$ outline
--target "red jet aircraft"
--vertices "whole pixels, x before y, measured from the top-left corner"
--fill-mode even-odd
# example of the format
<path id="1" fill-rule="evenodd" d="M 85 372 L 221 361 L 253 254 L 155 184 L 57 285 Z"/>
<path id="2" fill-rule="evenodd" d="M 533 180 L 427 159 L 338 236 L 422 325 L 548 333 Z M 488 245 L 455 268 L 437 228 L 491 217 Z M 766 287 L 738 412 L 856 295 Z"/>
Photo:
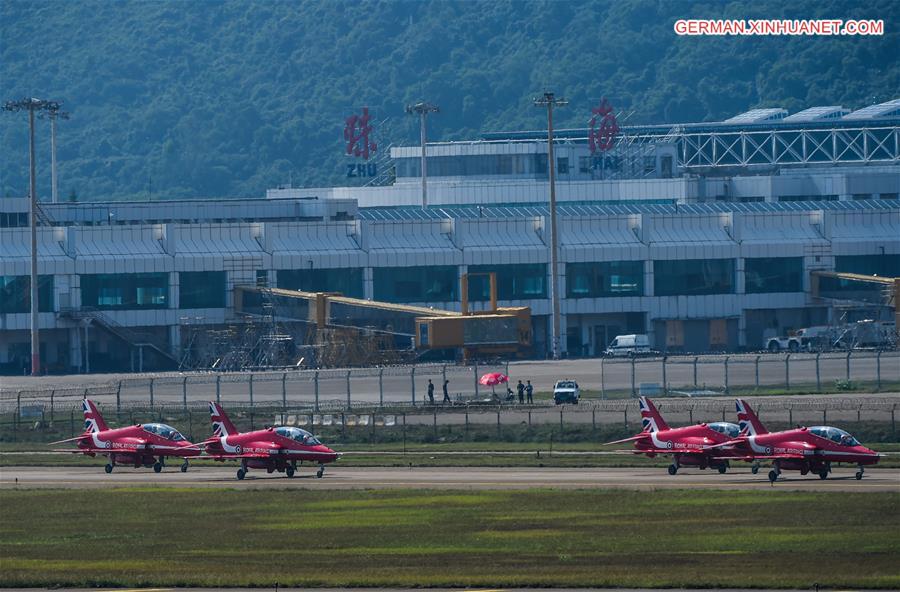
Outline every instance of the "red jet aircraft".
<path id="1" fill-rule="evenodd" d="M 58 450 L 58 452 L 80 453 L 90 456 L 106 456 L 109 460 L 105 467 L 106 473 L 111 473 L 116 464 L 131 465 L 135 467 L 152 467 L 157 474 L 164 468 L 166 457 L 176 457 L 185 459 L 180 469 L 184 473 L 188 468 L 188 458 L 200 456 L 200 451 L 172 427 L 161 423 L 148 423 L 114 429 L 108 427 L 95 404 L 87 399 L 83 399 L 82 404 L 85 421 L 84 425 L 85 431 L 77 437 L 51 443 L 76 442 L 77 449 Z"/>
<path id="2" fill-rule="evenodd" d="M 221 406 L 213 402 L 209 403 L 214 436 L 197 445 L 204 446 L 206 453 L 215 460 L 240 460 L 241 466 L 237 472 L 237 478 L 242 481 L 250 468 L 266 469 L 269 474 L 276 471 L 285 473 L 287 477 L 293 477 L 297 466 L 297 462 L 310 461 L 316 462 L 320 465 L 316 475 L 319 479 L 324 475 L 325 464 L 336 461 L 340 455 L 324 445 L 309 432 L 295 427 L 269 427 L 265 429 L 242 433 L 237 430 Z"/>
<path id="3" fill-rule="evenodd" d="M 752 473 L 758 473 L 758 460 L 772 460 L 774 468 L 767 474 L 771 483 L 777 480 L 782 470 L 799 470 L 803 476 L 811 472 L 826 480 L 833 463 L 854 463 L 858 464 L 857 481 L 863 477 L 865 465 L 877 464 L 880 454 L 862 445 L 850 434 L 843 430 L 828 426 L 799 427 L 785 431 L 769 433 L 746 401 L 737 398 L 736 407 L 741 434 L 738 438 L 712 447 L 724 449 L 730 458 L 740 457 L 744 460 L 754 462 Z"/>
<path id="4" fill-rule="evenodd" d="M 615 444 L 633 441 L 637 453 L 653 457 L 657 455 L 673 455 L 673 462 L 668 468 L 669 475 L 675 475 L 681 466 L 697 466 L 702 469 L 709 467 L 715 468 L 721 473 L 725 473 L 729 466 L 728 460 L 721 455 L 709 450 L 709 446 L 726 442 L 738 436 L 740 431 L 737 425 L 726 422 L 703 423 L 679 428 L 669 428 L 652 402 L 647 397 L 639 397 L 639 403 L 642 419 L 642 432 L 635 436 L 607 444 Z"/>

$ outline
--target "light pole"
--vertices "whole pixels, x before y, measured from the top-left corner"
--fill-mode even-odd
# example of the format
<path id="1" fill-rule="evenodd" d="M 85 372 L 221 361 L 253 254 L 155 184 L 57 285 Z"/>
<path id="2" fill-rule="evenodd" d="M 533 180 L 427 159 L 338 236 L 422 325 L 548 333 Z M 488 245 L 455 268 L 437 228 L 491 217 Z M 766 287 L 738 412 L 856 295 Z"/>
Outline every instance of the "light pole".
<path id="1" fill-rule="evenodd" d="M 36 112 L 59 110 L 59 103 L 35 98 L 27 98 L 17 101 L 7 101 L 3 106 L 4 110 L 14 112 L 27 110 L 29 114 L 29 158 L 30 180 L 30 214 L 29 218 L 31 249 L 30 282 L 30 318 L 31 340 L 31 373 L 34 377 L 40 374 L 40 362 L 38 313 L 37 241 L 36 233 L 37 219 L 37 207 L 35 161 L 34 118 Z"/>
<path id="2" fill-rule="evenodd" d="M 71 113 L 60 111 L 60 103 L 57 103 L 53 106 L 49 107 L 45 113 L 41 113 L 38 117 L 50 119 L 51 125 L 51 175 L 52 203 L 58 203 L 58 185 L 57 162 L 57 154 L 56 133 L 57 119 L 69 119 Z"/>
<path id="3" fill-rule="evenodd" d="M 533 99 L 534 106 L 546 107 L 548 120 L 548 160 L 550 203 L 550 247 L 551 271 L 550 294 L 552 306 L 552 325 L 551 350 L 553 359 L 560 359 L 560 300 L 558 287 L 558 243 L 555 186 L 555 162 L 553 148 L 553 108 L 567 105 L 568 101 L 560 98 L 556 98 L 554 92 L 545 92 L 543 96 Z"/>
<path id="4" fill-rule="evenodd" d="M 420 102 L 414 105 L 408 105 L 405 112 L 409 114 L 417 113 L 420 117 L 421 165 L 422 191 L 422 209 L 427 208 L 427 193 L 426 150 L 426 116 L 430 113 L 435 113 L 439 112 L 439 107 L 425 102 Z"/>

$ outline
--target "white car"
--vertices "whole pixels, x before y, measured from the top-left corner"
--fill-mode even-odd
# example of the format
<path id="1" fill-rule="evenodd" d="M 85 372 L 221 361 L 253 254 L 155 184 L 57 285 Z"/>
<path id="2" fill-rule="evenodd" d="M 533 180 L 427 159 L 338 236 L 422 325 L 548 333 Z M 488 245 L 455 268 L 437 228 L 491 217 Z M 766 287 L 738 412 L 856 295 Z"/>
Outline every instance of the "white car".
<path id="1" fill-rule="evenodd" d="M 605 351 L 605 355 L 613 357 L 626 356 L 648 355 L 651 353 L 648 336 L 645 334 L 630 334 L 628 335 L 618 335 L 609 345 Z"/>
<path id="2" fill-rule="evenodd" d="M 554 387 L 553 395 L 554 397 L 554 403 L 557 405 L 569 403 L 570 404 L 576 404 L 579 402 L 580 390 L 577 382 L 572 380 L 563 380 L 557 382 Z"/>

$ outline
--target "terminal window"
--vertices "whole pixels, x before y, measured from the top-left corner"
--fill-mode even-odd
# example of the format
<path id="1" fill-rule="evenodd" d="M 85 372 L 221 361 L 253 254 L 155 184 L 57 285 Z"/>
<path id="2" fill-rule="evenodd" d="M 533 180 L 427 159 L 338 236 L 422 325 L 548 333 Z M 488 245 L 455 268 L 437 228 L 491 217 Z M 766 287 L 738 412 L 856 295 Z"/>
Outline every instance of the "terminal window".
<path id="1" fill-rule="evenodd" d="M 900 254 L 894 254 L 874 255 L 839 256 L 835 257 L 835 270 L 838 272 L 854 273 L 864 275 L 875 275 L 883 277 L 900 277 Z"/>
<path id="2" fill-rule="evenodd" d="M 30 313 L 30 276 L 0 276 L 0 314 L 25 313 Z M 38 312 L 53 312 L 53 291 L 54 283 L 52 275 L 38 275 Z"/>
<path id="3" fill-rule="evenodd" d="M 179 272 L 179 307 L 183 309 L 212 308 L 224 308 L 226 297 L 226 276 L 224 271 L 210 271 L 206 272 Z"/>
<path id="4" fill-rule="evenodd" d="M 547 264 L 534 264 L 488 265 L 474 265 L 467 267 L 470 274 L 495 272 L 497 285 L 497 296 L 499 300 L 547 299 Z M 488 275 L 470 275 L 469 282 L 469 301 L 488 301 L 490 297 L 490 284 Z"/>
<path id="5" fill-rule="evenodd" d="M 316 269 L 278 270 L 276 278 L 278 288 L 290 290 L 297 290 L 311 292 L 336 292 L 348 297 L 357 298 L 363 298 L 363 268 L 323 268 Z"/>
<path id="6" fill-rule="evenodd" d="M 658 296 L 687 295 L 731 294 L 735 292 L 735 259 L 696 259 L 694 260 L 660 260 L 654 261 L 654 294 Z"/>
<path id="7" fill-rule="evenodd" d="M 81 276 L 82 306 L 87 308 L 128 310 L 135 309 L 153 309 L 166 308 L 168 304 L 168 273 L 138 273 L 136 274 L 90 274 Z"/>
<path id="8" fill-rule="evenodd" d="M 790 258 L 749 258 L 745 260 L 745 293 L 770 293 L 803 292 L 803 257 L 792 257 Z"/>
<path id="9" fill-rule="evenodd" d="M 395 303 L 434 302 L 449 302 L 458 300 L 458 272 L 456 266 L 419 266 L 413 267 L 373 268 L 373 280 L 374 296 L 376 300 Z"/>
<path id="10" fill-rule="evenodd" d="M 589 298 L 623 296 L 643 296 L 643 261 L 612 261 L 603 262 L 567 263 L 566 270 L 567 298 Z"/>

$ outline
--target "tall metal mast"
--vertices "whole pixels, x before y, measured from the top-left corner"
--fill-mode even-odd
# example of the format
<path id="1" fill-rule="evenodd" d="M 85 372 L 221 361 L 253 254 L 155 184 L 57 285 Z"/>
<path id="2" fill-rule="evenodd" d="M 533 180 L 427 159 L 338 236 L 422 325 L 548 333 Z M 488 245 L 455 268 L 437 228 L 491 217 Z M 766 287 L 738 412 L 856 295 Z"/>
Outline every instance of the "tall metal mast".
<path id="1" fill-rule="evenodd" d="M 553 148 L 553 108 L 567 105 L 568 101 L 560 98 L 556 98 L 554 92 L 545 92 L 541 97 L 533 99 L 534 106 L 546 107 L 548 120 L 548 160 L 550 203 L 550 248 L 551 270 L 550 293 L 552 305 L 552 323 L 551 350 L 553 360 L 560 358 L 560 301 L 558 281 L 558 245 L 557 222 L 555 187 L 555 170 L 556 166 Z"/>
<path id="2" fill-rule="evenodd" d="M 406 112 L 409 114 L 417 113 L 420 117 L 421 165 L 422 191 L 422 207 L 424 210 L 427 206 L 427 182 L 426 159 L 426 116 L 430 113 L 435 113 L 439 112 L 439 107 L 425 102 L 421 102 L 406 107 Z"/>
<path id="3" fill-rule="evenodd" d="M 29 219 L 31 249 L 30 282 L 30 318 L 31 340 L 31 374 L 35 376 L 39 375 L 41 368 L 39 343 L 38 306 L 37 239 L 36 233 L 38 208 L 37 204 L 36 185 L 34 120 L 36 112 L 59 110 L 59 103 L 35 98 L 27 98 L 17 101 L 7 101 L 3 106 L 4 110 L 13 112 L 28 111 L 29 117 L 30 214 Z"/>

